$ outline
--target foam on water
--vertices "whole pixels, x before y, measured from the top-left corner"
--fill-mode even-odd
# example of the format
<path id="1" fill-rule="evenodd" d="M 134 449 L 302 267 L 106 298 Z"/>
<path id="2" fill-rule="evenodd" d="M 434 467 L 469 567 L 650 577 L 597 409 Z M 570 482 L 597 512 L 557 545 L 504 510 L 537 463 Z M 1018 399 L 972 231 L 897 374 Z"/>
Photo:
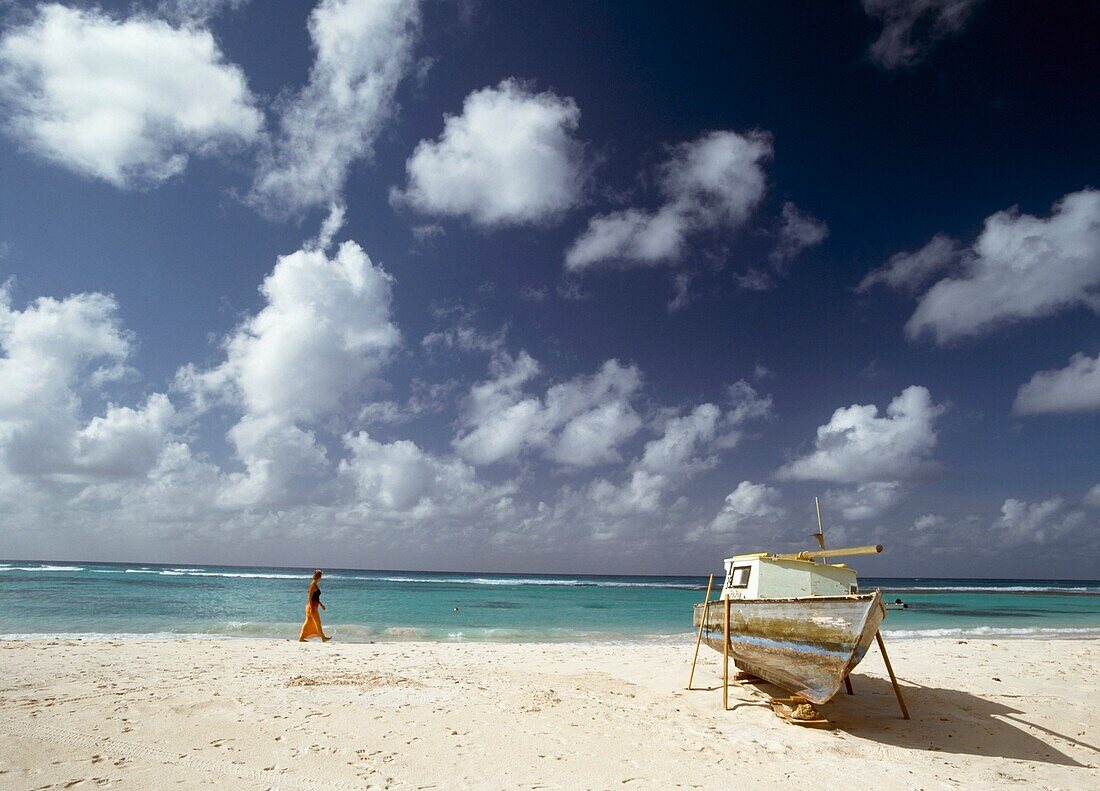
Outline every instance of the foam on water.
<path id="1" fill-rule="evenodd" d="M 988 593 L 998 593 L 1002 592 L 1011 593 L 1093 593 L 1100 594 L 1100 587 L 1076 586 L 1072 587 L 1058 586 L 1034 585 L 976 586 L 971 585 L 961 586 L 946 585 L 938 587 L 911 586 L 913 587 L 893 586 L 890 590 L 899 590 L 916 593 L 965 592 Z"/>
<path id="2" fill-rule="evenodd" d="M 910 639 L 917 638 L 959 638 L 963 637 L 980 638 L 1031 638 L 1035 637 L 1073 639 L 1087 638 L 1092 639 L 1100 637 L 1100 627 L 1064 628 L 1024 628 L 994 627 L 972 627 L 968 628 L 947 628 L 915 630 L 899 629 L 888 630 L 890 638 Z"/>
<path id="3" fill-rule="evenodd" d="M 383 575 L 350 575 L 337 572 L 325 575 L 327 580 L 351 580 L 382 583 L 504 586 L 549 586 L 580 587 L 665 588 L 685 590 L 705 590 L 705 585 L 679 582 L 666 582 L 598 581 L 582 579 L 460 577 L 456 576 L 440 577 L 389 576 Z M 212 571 L 194 568 L 153 569 L 145 567 L 121 569 L 90 569 L 96 573 L 110 573 L 153 574 L 163 576 L 187 576 L 256 579 L 309 579 L 311 575 L 307 572 L 295 574 L 276 573 Z M 47 570 L 40 568 L 26 568 L 27 571 Z M 70 570 L 82 570 L 74 567 Z"/>

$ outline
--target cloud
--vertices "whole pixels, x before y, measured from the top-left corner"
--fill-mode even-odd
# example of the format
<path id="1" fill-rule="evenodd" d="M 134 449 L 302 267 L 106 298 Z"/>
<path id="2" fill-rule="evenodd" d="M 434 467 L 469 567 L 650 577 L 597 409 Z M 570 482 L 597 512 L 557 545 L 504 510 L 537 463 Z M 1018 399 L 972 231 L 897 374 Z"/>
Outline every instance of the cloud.
<path id="1" fill-rule="evenodd" d="M 86 420 L 89 403 L 101 397 L 100 388 L 113 382 L 115 372 L 131 354 L 132 338 L 122 329 L 114 299 L 102 294 L 77 294 L 61 300 L 40 297 L 21 311 L 13 308 L 7 286 L 0 289 L 0 382 L 0 471 L 15 477 L 62 483 L 90 482 L 140 477 L 153 467 L 169 438 L 174 409 L 164 394 L 152 394 L 139 409 L 109 403 L 104 414 Z"/>
<path id="2" fill-rule="evenodd" d="M 264 213 L 275 218 L 297 217 L 311 208 L 340 201 L 350 165 L 371 155 L 374 141 L 395 112 L 394 93 L 412 66 L 414 47 L 420 32 L 420 6 L 418 0 L 322 0 L 311 13 L 308 28 L 316 55 L 306 86 L 282 107 L 278 133 L 269 150 L 262 154 L 249 200 Z"/>
<path id="3" fill-rule="evenodd" d="M 1100 191 L 1087 189 L 1066 195 L 1054 205 L 1050 218 L 1040 218 L 1010 210 L 999 212 L 986 219 L 983 230 L 971 248 L 964 255 L 961 274 L 937 281 L 920 299 L 916 310 L 904 329 L 911 340 L 930 334 L 938 344 L 987 333 L 1011 323 L 1051 316 L 1082 305 L 1100 311 Z"/>
<path id="4" fill-rule="evenodd" d="M 604 513 L 617 516 L 633 514 L 656 514 L 666 493 L 682 485 L 697 473 L 715 467 L 719 460 L 719 452 L 734 447 L 742 437 L 740 427 L 746 422 L 771 416 L 771 397 L 762 397 L 745 381 L 741 380 L 728 388 L 730 407 L 726 412 L 714 403 L 698 404 L 686 415 L 666 414 L 660 436 L 645 443 L 641 456 L 632 463 L 625 481 L 617 485 L 606 479 L 595 479 L 587 488 L 587 499 Z"/>
<path id="5" fill-rule="evenodd" d="M 726 496 L 723 508 L 715 517 L 710 526 L 711 530 L 722 533 L 738 532 L 748 528 L 774 524 L 786 517 L 786 509 L 780 504 L 780 493 L 775 489 L 764 484 L 755 484 L 748 481 L 742 481 L 737 488 Z"/>
<path id="6" fill-rule="evenodd" d="M 692 294 L 690 288 L 691 278 L 689 274 L 685 272 L 677 272 L 674 278 L 675 294 L 673 299 L 668 303 L 667 308 L 669 312 L 677 312 L 685 308 L 692 300 Z"/>
<path id="7" fill-rule="evenodd" d="M 603 478 L 592 481 L 586 491 L 587 500 L 602 514 L 620 517 L 642 514 L 655 514 L 660 508 L 662 496 L 670 483 L 665 476 L 652 473 L 642 469 L 635 469 L 623 485 L 617 485 Z"/>
<path id="8" fill-rule="evenodd" d="M 406 163 L 407 187 L 390 191 L 393 205 L 407 205 L 422 213 L 439 216 L 466 217 L 481 227 L 552 223 L 581 201 L 588 171 L 583 144 L 573 136 L 580 122 L 580 111 L 575 102 L 548 91 L 537 94 L 518 81 L 512 79 L 472 92 L 466 97 L 461 115 L 445 117 L 444 130 L 437 140 L 422 140 Z"/>
<path id="9" fill-rule="evenodd" d="M 781 480 L 820 480 L 842 483 L 862 484 L 912 479 L 929 468 L 929 460 L 937 440 L 935 421 L 945 410 L 945 406 L 933 404 L 929 390 L 920 386 L 910 386 L 890 402 L 882 417 L 875 405 L 854 405 L 836 410 L 828 423 L 817 429 L 813 451 L 781 467 L 776 474 Z"/>
<path id="10" fill-rule="evenodd" d="M 688 240 L 696 234 L 734 229 L 744 224 L 764 195 L 766 182 L 762 164 L 772 156 L 771 136 L 764 132 L 753 131 L 743 135 L 729 131 L 711 131 L 696 139 L 671 148 L 668 160 L 658 168 L 657 181 L 664 202 L 654 211 L 631 208 L 593 217 L 566 253 L 566 270 L 577 272 L 601 265 L 615 264 L 624 267 L 652 266 L 677 262 L 684 256 Z"/>
<path id="11" fill-rule="evenodd" d="M 1013 407 L 1013 413 L 1017 415 L 1031 415 L 1057 413 L 1065 413 L 1100 410 L 1100 355 L 1094 358 L 1078 352 L 1072 356 L 1068 366 L 1064 369 L 1040 371 L 1019 388 Z"/>
<path id="12" fill-rule="evenodd" d="M 826 505 L 831 509 L 838 509 L 844 519 L 856 521 L 877 518 L 892 508 L 900 498 L 902 486 L 896 481 L 878 481 L 860 484 L 852 489 L 836 490 L 827 490 L 825 497 Z"/>
<path id="13" fill-rule="evenodd" d="M 670 418 L 665 424 L 663 435 L 646 443 L 641 459 L 636 465 L 639 469 L 669 477 L 686 477 L 698 471 L 712 467 L 717 463 L 717 456 L 708 453 L 709 445 L 716 437 L 722 415 L 721 410 L 715 404 L 705 403 L 697 406 L 687 415 Z"/>
<path id="14" fill-rule="evenodd" d="M 231 472 L 226 476 L 227 482 L 218 495 L 218 503 L 227 508 L 254 507 L 279 508 L 310 503 L 317 487 L 325 477 L 329 468 L 326 450 L 318 442 L 314 433 L 276 415 L 246 415 L 228 431 L 228 437 L 235 449 L 237 457 L 246 469 L 243 473 Z"/>
<path id="15" fill-rule="evenodd" d="M 266 303 L 258 313 L 244 321 L 224 342 L 226 358 L 219 366 L 203 371 L 189 365 L 178 373 L 175 385 L 200 409 L 219 402 L 238 406 L 244 414 L 228 435 L 247 471 L 237 475 L 224 497 L 226 504 L 288 502 L 309 493 L 328 468 L 327 457 L 309 427 L 349 411 L 370 376 L 376 375 L 402 340 L 390 316 L 392 277 L 374 264 L 354 241 L 346 241 L 331 259 L 321 250 L 302 250 L 280 258 L 260 288 Z"/>
<path id="16" fill-rule="evenodd" d="M 736 276 L 739 287 L 744 290 L 760 292 L 768 291 L 774 288 L 776 284 L 772 275 L 765 270 L 753 268 L 749 268 L 744 274 Z"/>
<path id="17" fill-rule="evenodd" d="M 923 247 L 915 252 L 904 252 L 895 254 L 882 266 L 869 272 L 856 287 L 856 293 L 864 293 L 880 284 L 896 290 L 914 293 L 935 276 L 958 260 L 962 252 L 951 238 L 938 234 Z"/>
<path id="18" fill-rule="evenodd" d="M 911 68 L 922 62 L 943 39 L 962 32 L 972 11 L 983 0 L 862 0 L 863 9 L 870 17 L 882 21 L 883 27 L 878 37 L 870 46 L 868 53 L 871 60 L 884 69 Z"/>
<path id="19" fill-rule="evenodd" d="M 770 395 L 761 396 L 751 384 L 742 379 L 727 387 L 727 393 L 729 408 L 724 417 L 721 427 L 724 432 L 717 440 L 719 447 L 730 448 L 739 443 L 743 436 L 740 426 L 750 421 L 768 419 L 773 416 L 773 402 Z"/>
<path id="20" fill-rule="evenodd" d="M 193 25 L 198 25 L 202 24 L 226 11 L 238 11 L 248 4 L 251 0 L 160 0 L 157 5 L 159 15 L 170 20 Z"/>
<path id="21" fill-rule="evenodd" d="M 383 367 L 401 342 L 390 316 L 392 280 L 353 242 L 345 242 L 331 257 L 313 248 L 281 257 L 261 287 L 265 305 L 223 340 L 224 361 L 208 369 L 185 365 L 177 377 L 176 390 L 192 403 L 178 411 L 165 394 L 153 393 L 134 406 L 106 402 L 108 388 L 133 387 L 127 363 L 135 341 L 122 327 L 114 299 L 100 294 L 78 294 L 62 300 L 39 298 L 22 310 L 12 308 L 8 286 L 0 290 L 0 509 L 6 514 L 5 528 L 19 534 L 47 527 L 60 535 L 99 530 L 119 546 L 148 546 L 167 540 L 259 541 L 276 535 L 334 539 L 352 532 L 376 531 L 374 546 L 388 542 L 426 546 L 458 533 L 481 540 L 504 524 L 516 524 L 513 482 L 487 485 L 477 480 L 473 467 L 450 454 L 435 454 L 406 439 L 381 440 L 350 426 L 366 413 L 403 417 L 429 411 L 438 386 L 412 381 L 412 393 L 406 406 L 369 401 Z M 194 452 L 181 437 L 202 437 L 204 413 L 222 407 L 238 416 L 226 435 L 235 457 L 221 466 Z M 395 528 L 402 539 L 388 538 Z"/>
<path id="22" fill-rule="evenodd" d="M 546 458 L 566 467 L 583 468 L 622 460 L 617 447 L 641 429 L 642 421 L 630 402 L 641 387 L 641 375 L 637 368 L 608 359 L 593 376 L 580 376 L 548 388 L 544 399 L 524 393 L 524 386 L 540 373 L 538 362 L 523 351 L 515 359 L 503 354 L 496 356 L 491 365 L 492 378 L 474 386 L 465 400 L 460 419 L 461 432 L 452 445 L 463 458 L 477 466 L 516 460 L 527 449 L 537 449 Z"/>
<path id="23" fill-rule="evenodd" d="M 1090 557 L 1096 550 L 1096 522 L 1091 523 L 1084 511 L 1068 507 L 1064 499 L 1057 495 L 1040 502 L 1030 502 L 1014 498 L 1004 500 L 999 516 L 991 522 L 973 515 L 951 520 L 939 514 L 925 514 L 914 521 L 914 529 L 904 534 L 903 540 L 915 547 L 928 547 L 933 552 L 955 552 L 962 550 L 976 557 L 990 557 L 1006 551 L 1014 551 L 1021 547 L 1032 547 L 1040 554 L 1059 551 L 1082 553 Z"/>
<path id="24" fill-rule="evenodd" d="M 944 524 L 947 520 L 941 515 L 928 513 L 921 516 L 916 519 L 913 526 L 917 531 L 925 531 L 932 530 Z"/>
<path id="25" fill-rule="evenodd" d="M 415 226 L 411 229 L 413 235 L 417 242 L 422 244 L 437 237 L 445 235 L 444 229 L 439 224 L 423 224 Z"/>
<path id="26" fill-rule="evenodd" d="M 51 4 L 40 7 L 30 23 L 10 30 L 0 40 L 0 100 L 7 116 L 4 129 L 23 147 L 74 172 L 103 180 L 119 188 L 151 187 L 184 171 L 190 155 L 208 156 L 256 141 L 264 123 L 240 68 L 227 62 L 210 32 L 196 27 L 174 28 L 162 21 L 137 15 L 120 21 L 96 9 L 82 10 Z"/>
<path id="27" fill-rule="evenodd" d="M 1083 503 L 1087 506 L 1094 508 L 1100 508 L 1100 483 L 1099 483 L 1090 488 L 1083 499 Z"/>
<path id="28" fill-rule="evenodd" d="M 358 508 L 390 515 L 415 516 L 422 519 L 437 518 L 444 512 L 467 512 L 489 495 L 485 487 L 476 481 L 474 468 L 457 459 L 442 459 L 424 451 L 408 439 L 381 444 L 366 432 L 344 436 L 344 443 L 352 455 L 340 463 L 340 473 L 355 484 Z"/>
<path id="29" fill-rule="evenodd" d="M 345 223 L 346 213 L 346 206 L 342 203 L 332 203 L 329 207 L 329 212 L 323 221 L 316 238 L 306 245 L 306 249 L 314 249 L 325 251 L 330 248 L 335 237 L 342 229 Z"/>
<path id="30" fill-rule="evenodd" d="M 771 270 L 750 267 L 745 273 L 735 276 L 740 289 L 760 292 L 772 290 L 777 286 L 777 277 L 786 277 L 789 273 L 792 261 L 803 251 L 822 243 L 828 236 L 828 228 L 827 224 L 802 211 L 793 202 L 784 202 L 781 212 L 781 223 L 777 236 L 776 243 L 769 255 Z"/>
<path id="31" fill-rule="evenodd" d="M 1066 512 L 1064 501 L 1059 497 L 1054 497 L 1039 503 L 1031 503 L 1015 499 L 1006 499 L 1002 507 L 1001 515 L 992 525 L 993 538 L 1006 546 L 1016 546 L 1028 544 L 1053 544 L 1065 538 L 1085 524 L 1085 515 L 1079 511 Z"/>
<path id="32" fill-rule="evenodd" d="M 108 477 L 135 477 L 145 474 L 155 465 L 164 448 L 175 411 L 167 396 L 159 393 L 150 396 L 139 410 L 124 406 L 110 405 L 104 416 L 92 418 L 76 436 L 74 464 L 82 470 L 91 470 Z"/>
<path id="33" fill-rule="evenodd" d="M 792 260 L 805 250 L 820 244 L 828 237 L 828 225 L 807 213 L 800 210 L 790 201 L 784 203 L 781 212 L 782 220 L 776 244 L 768 257 L 777 274 L 785 275 Z"/>
<path id="34" fill-rule="evenodd" d="M 491 335 L 477 329 L 471 324 L 472 315 L 464 312 L 454 326 L 428 333 L 421 341 L 422 347 L 430 352 L 438 350 L 487 353 L 493 355 L 504 355 L 507 329 L 506 327 Z"/>

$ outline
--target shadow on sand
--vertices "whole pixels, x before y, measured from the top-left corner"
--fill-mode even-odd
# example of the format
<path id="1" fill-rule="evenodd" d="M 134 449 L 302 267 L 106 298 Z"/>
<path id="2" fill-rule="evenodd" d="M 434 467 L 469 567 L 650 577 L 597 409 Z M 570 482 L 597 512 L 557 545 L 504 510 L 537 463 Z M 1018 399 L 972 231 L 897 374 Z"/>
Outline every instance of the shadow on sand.
<path id="1" fill-rule="evenodd" d="M 902 680 L 902 690 L 912 718 L 909 722 L 902 718 L 891 684 L 887 679 L 852 674 L 855 695 L 839 694 L 818 710 L 838 729 L 859 738 L 910 749 L 1003 758 L 1077 767 L 1095 764 L 1083 764 L 1058 750 L 1051 742 L 1058 740 L 1090 752 L 1100 758 L 1100 747 L 1029 721 L 1022 711 L 1005 704 L 953 689 L 923 686 Z M 758 688 L 760 694 L 780 697 L 790 694 L 766 682 L 755 681 L 745 685 L 746 689 Z M 1028 730 L 1042 732 L 1047 738 L 1041 739 Z"/>

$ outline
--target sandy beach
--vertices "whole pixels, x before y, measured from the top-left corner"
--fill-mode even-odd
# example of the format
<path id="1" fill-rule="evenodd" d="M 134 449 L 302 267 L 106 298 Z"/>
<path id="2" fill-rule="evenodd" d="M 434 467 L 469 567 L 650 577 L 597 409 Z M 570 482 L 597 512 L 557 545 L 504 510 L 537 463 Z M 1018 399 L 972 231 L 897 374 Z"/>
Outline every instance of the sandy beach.
<path id="1" fill-rule="evenodd" d="M 759 691 L 734 686 L 728 712 L 721 711 L 718 654 L 703 648 L 695 683 L 711 690 L 686 691 L 691 644 L 327 644 L 266 640 L 40 639 L 0 641 L 0 728 L 5 746 L 0 755 L 0 787 L 16 789 L 118 787 L 142 789 L 192 787 L 312 789 L 367 788 L 563 788 L 822 787 L 823 779 L 859 778 L 880 788 L 1004 787 L 1095 788 L 1100 780 L 1100 726 L 1097 722 L 1100 641 L 896 640 L 890 647 L 914 719 L 902 721 L 876 649 L 853 675 L 856 696 L 840 696 L 822 710 L 837 726 L 831 730 L 800 729 L 777 718 Z"/>

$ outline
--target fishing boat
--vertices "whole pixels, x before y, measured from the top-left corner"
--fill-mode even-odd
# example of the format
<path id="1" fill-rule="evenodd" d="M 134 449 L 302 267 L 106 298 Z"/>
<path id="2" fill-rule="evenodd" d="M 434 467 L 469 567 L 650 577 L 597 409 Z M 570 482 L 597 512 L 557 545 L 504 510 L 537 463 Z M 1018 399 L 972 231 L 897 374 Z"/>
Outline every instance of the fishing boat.
<path id="1" fill-rule="evenodd" d="M 855 570 L 841 564 L 827 564 L 829 558 L 880 553 L 881 544 L 780 554 L 761 553 L 737 555 L 725 560 L 726 577 L 719 598 L 695 605 L 694 622 L 703 642 L 733 660 L 738 669 L 790 691 L 796 698 L 815 704 L 824 704 L 834 697 L 866 654 L 886 613 L 881 591 L 860 593 Z"/>

